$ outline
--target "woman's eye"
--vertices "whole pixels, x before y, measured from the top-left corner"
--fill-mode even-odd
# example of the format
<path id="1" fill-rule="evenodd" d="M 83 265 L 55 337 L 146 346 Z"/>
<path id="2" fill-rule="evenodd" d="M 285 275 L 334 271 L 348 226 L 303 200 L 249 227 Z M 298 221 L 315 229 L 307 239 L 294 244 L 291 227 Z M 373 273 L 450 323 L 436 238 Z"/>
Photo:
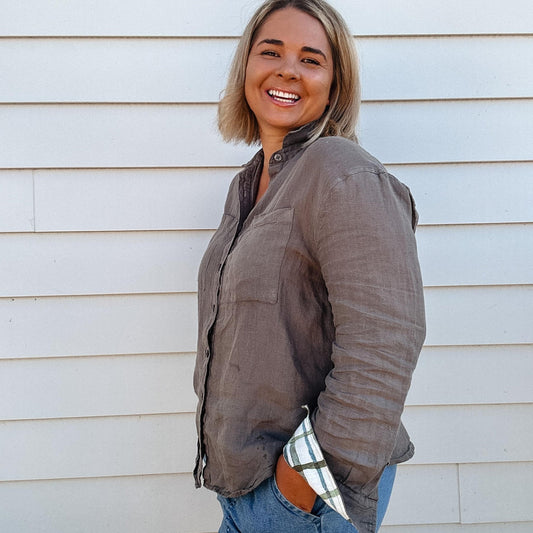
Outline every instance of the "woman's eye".
<path id="1" fill-rule="evenodd" d="M 262 52 L 261 51 L 261 55 L 271 56 L 272 57 L 276 57 L 278 54 L 275 52 L 270 50 L 266 50 Z"/>
<path id="2" fill-rule="evenodd" d="M 317 60 L 313 58 L 307 58 L 303 59 L 303 62 L 310 64 L 317 65 L 317 66 L 320 65 L 320 62 Z"/>

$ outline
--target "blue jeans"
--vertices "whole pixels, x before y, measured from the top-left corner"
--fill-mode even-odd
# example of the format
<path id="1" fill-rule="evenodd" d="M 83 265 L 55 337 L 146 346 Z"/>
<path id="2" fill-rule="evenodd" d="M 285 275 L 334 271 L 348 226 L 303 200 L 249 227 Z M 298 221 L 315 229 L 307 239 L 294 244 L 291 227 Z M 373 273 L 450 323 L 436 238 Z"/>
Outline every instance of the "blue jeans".
<path id="1" fill-rule="evenodd" d="M 322 499 L 318 497 L 310 514 L 291 504 L 278 489 L 274 476 L 272 476 L 251 492 L 238 498 L 226 498 L 219 495 L 218 499 L 223 509 L 223 520 L 218 533 L 357 533 L 357 529 L 324 503 Z M 378 489 L 377 524 L 376 532 L 378 531 L 385 514 L 391 494 L 396 472 L 396 465 L 391 465 L 386 467 L 380 479 Z"/>

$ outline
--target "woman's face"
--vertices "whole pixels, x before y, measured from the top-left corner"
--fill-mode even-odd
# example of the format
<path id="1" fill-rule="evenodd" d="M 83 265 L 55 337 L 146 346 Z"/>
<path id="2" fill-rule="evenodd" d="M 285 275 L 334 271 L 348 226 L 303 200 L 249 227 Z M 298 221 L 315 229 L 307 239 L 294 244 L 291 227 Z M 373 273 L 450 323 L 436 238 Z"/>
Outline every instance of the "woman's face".
<path id="1" fill-rule="evenodd" d="M 246 70 L 245 89 L 246 99 L 258 122 L 262 143 L 268 137 L 283 137 L 290 131 L 319 118 L 328 104 L 333 75 L 333 61 L 331 49 L 323 26 L 317 19 L 295 8 L 283 8 L 272 13 L 259 29 L 251 48 Z"/>

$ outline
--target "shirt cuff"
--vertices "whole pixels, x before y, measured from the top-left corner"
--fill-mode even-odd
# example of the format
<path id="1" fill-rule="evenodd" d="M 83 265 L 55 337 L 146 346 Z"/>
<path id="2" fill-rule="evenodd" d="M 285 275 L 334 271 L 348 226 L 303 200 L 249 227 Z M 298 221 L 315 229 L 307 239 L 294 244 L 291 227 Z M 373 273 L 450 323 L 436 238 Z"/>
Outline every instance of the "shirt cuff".
<path id="1" fill-rule="evenodd" d="M 333 476 L 325 460 L 311 423 L 309 410 L 308 406 L 302 406 L 307 410 L 307 415 L 283 449 L 283 455 L 288 464 L 300 474 L 317 494 L 326 504 L 337 512 L 344 518 L 351 522 L 347 514 L 341 494 Z"/>

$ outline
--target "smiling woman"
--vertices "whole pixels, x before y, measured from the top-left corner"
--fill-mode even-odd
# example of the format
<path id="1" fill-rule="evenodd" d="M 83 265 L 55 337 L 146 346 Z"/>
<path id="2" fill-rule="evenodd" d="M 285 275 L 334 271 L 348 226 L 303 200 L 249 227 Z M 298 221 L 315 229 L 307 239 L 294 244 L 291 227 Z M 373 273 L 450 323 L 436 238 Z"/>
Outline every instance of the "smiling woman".
<path id="1" fill-rule="evenodd" d="M 272 144 L 272 153 L 281 147 L 283 138 L 290 131 L 319 118 L 329 103 L 329 97 L 333 74 L 333 63 L 331 50 L 325 33 L 319 21 L 307 14 L 293 8 L 287 8 L 273 13 L 260 28 L 249 55 L 246 71 L 245 97 L 258 122 L 261 143 L 264 149 L 266 144 Z"/>
<path id="2" fill-rule="evenodd" d="M 310 138 L 311 141 L 323 135 L 338 135 L 355 140 L 355 126 L 359 112 L 360 92 L 358 61 L 353 44 L 353 39 L 342 17 L 330 6 L 322 1 L 302 0 L 296 1 L 278 0 L 264 3 L 256 12 L 248 24 L 240 41 L 233 60 L 223 98 L 219 104 L 218 123 L 223 138 L 227 141 L 243 141 L 249 144 L 260 141 L 257 121 L 246 100 L 244 91 L 248 61 L 252 47 L 252 43 L 257 42 L 257 33 L 270 16 L 280 9 L 295 9 L 317 22 L 326 36 L 331 53 L 330 59 L 333 63 L 333 79 L 331 85 L 329 107 L 319 120 Z M 283 43 L 293 32 L 295 27 L 290 27 L 290 32 L 279 39 Z"/>
<path id="3" fill-rule="evenodd" d="M 356 143 L 354 131 L 359 105 L 359 81 L 352 38 L 341 16 L 323 0 L 267 0 L 251 19 L 238 46 L 223 99 L 219 105 L 219 129 L 226 140 L 261 143 L 261 149 L 231 183 L 222 220 L 205 253 L 199 269 L 199 332 L 194 384 L 199 401 L 197 411 L 198 453 L 195 471 L 196 484 L 216 491 L 225 516 L 219 532 L 375 533 L 381 524 L 391 494 L 396 464 L 413 456 L 413 446 L 400 419 L 408 389 L 425 334 L 423 296 L 414 235 L 417 217 L 410 191 Z"/>
<path id="4" fill-rule="evenodd" d="M 328 105 L 333 77 L 333 61 L 331 49 L 323 27 L 317 19 L 297 9 L 288 7 L 274 12 L 270 15 L 259 29 L 251 48 L 246 68 L 245 91 L 245 98 L 257 121 L 261 143 L 266 159 L 282 147 L 283 140 L 290 131 L 320 118 Z M 269 184 L 268 168 L 264 167 L 256 200 L 261 198 Z"/>

